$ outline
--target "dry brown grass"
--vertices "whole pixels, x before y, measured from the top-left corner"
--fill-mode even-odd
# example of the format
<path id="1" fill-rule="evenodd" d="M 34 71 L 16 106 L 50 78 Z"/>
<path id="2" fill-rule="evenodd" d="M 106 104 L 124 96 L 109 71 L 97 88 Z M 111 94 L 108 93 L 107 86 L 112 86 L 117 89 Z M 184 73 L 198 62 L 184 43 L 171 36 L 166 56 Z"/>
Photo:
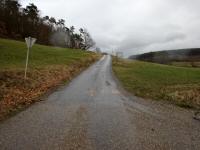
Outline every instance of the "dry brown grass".
<path id="1" fill-rule="evenodd" d="M 161 90 L 164 98 L 174 102 L 176 102 L 176 104 L 181 106 L 186 107 L 200 108 L 200 85 L 196 84 L 197 85 L 192 84 L 194 85 L 183 85 L 169 86 Z"/>
<path id="2" fill-rule="evenodd" d="M 67 66 L 68 65 L 59 65 L 47 66 L 44 68 L 37 68 L 33 69 L 29 72 L 28 73 L 28 77 L 25 81 L 24 78 L 24 70 L 15 70 L 11 69 L 2 71 L 0 71 L 0 120 L 4 119 L 7 116 L 31 104 L 40 100 L 41 99 L 38 98 L 51 89 L 57 86 L 65 81 L 67 82 L 84 69 L 97 60 L 97 56 L 93 56 L 83 60 Z"/>

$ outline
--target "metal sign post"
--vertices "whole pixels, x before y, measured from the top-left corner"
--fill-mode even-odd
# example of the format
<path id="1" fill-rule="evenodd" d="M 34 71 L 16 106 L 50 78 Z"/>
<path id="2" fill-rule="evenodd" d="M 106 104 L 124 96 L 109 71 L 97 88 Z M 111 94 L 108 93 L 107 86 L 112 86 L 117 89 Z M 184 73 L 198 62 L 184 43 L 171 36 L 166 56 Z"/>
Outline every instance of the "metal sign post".
<path id="1" fill-rule="evenodd" d="M 26 60 L 25 73 L 24 77 L 26 80 L 27 74 L 28 63 L 29 57 L 29 53 L 30 49 L 34 44 L 36 41 L 36 39 L 35 38 L 27 37 L 29 38 L 25 38 L 25 39 L 27 46 L 27 55 Z"/>

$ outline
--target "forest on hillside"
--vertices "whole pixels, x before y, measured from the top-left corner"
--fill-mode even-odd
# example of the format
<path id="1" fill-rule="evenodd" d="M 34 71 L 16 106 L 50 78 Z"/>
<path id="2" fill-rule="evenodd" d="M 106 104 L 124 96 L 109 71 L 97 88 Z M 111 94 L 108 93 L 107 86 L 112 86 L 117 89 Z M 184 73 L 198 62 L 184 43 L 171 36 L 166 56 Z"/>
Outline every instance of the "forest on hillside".
<path id="1" fill-rule="evenodd" d="M 187 49 L 169 50 L 160 51 L 150 52 L 146 53 L 137 55 L 133 55 L 128 58 L 133 59 L 144 61 L 154 62 L 164 64 L 168 64 L 172 62 L 196 62 L 194 61 L 199 62 L 200 60 L 200 48 L 189 48 L 191 49 Z"/>
<path id="2" fill-rule="evenodd" d="M 62 47 L 74 48 L 87 50 L 95 45 L 95 43 L 88 31 L 84 28 L 80 28 L 78 32 L 75 31 L 75 27 L 71 26 L 67 27 L 65 19 L 58 19 L 58 21 L 55 17 L 49 16 L 41 16 L 38 8 L 35 4 L 31 3 L 24 8 L 21 5 L 18 0 L 0 0 L 0 38 L 6 38 L 20 40 L 24 40 L 24 38 L 29 36 L 37 38 L 37 43 Z"/>

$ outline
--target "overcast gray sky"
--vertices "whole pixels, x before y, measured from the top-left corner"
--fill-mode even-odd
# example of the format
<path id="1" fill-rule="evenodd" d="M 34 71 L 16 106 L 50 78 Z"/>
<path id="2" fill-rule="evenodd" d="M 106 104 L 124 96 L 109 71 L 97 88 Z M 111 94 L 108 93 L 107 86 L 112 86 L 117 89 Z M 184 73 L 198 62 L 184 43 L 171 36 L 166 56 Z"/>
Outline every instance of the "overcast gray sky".
<path id="1" fill-rule="evenodd" d="M 200 0 L 21 0 L 22 5 L 25 6 L 29 3 L 35 3 L 41 11 L 41 15 L 43 16 L 47 15 L 52 16 L 58 19 L 61 18 L 65 19 L 67 26 L 73 25 L 78 28 L 83 27 L 88 29 L 98 46 L 105 51 L 113 51 L 111 50 L 123 51 L 126 56 L 146 52 L 167 49 L 171 49 L 195 47 L 200 47 Z"/>

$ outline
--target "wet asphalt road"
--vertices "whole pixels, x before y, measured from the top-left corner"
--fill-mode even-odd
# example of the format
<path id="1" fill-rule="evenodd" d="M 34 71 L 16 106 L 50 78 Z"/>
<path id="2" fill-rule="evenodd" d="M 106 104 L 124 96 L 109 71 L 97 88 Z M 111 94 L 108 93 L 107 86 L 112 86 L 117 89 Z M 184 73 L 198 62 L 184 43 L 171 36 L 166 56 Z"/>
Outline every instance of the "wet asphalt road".
<path id="1" fill-rule="evenodd" d="M 13 117 L 1 123 L 0 124 L 0 150 L 41 150 L 46 149 L 51 150 L 62 149 L 107 150 L 138 150 L 165 149 L 196 150 L 200 150 L 200 122 L 192 118 L 193 113 L 191 110 L 187 110 L 168 104 L 161 102 L 157 102 L 149 100 L 144 100 L 127 94 L 119 89 L 118 85 L 112 75 L 111 66 L 111 56 L 104 56 L 101 60 L 96 63 L 77 77 L 68 85 L 61 88 L 50 95 L 45 101 L 39 102 Z"/>

